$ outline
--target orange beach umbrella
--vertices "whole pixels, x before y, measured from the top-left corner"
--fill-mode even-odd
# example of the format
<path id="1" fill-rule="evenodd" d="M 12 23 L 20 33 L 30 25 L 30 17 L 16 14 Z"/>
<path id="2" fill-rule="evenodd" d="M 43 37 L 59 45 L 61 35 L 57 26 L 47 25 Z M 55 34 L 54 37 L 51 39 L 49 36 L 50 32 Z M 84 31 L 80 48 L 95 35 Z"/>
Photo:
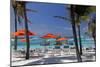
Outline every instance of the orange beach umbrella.
<path id="1" fill-rule="evenodd" d="M 57 38 L 57 36 L 53 34 L 49 33 L 45 35 L 40 38 L 47 38 L 45 39 L 52 38 Z"/>
<path id="2" fill-rule="evenodd" d="M 23 30 L 18 30 L 18 31 L 13 33 L 13 36 L 24 36 L 26 31 L 26 30 L 21 29 Z M 37 33 L 28 31 L 28 35 L 31 36 L 37 35 L 35 34 Z"/>
<path id="3" fill-rule="evenodd" d="M 23 42 L 27 42 L 27 40 L 26 39 L 22 39 L 19 41 Z"/>
<path id="4" fill-rule="evenodd" d="M 68 38 L 63 37 L 56 40 L 57 41 L 61 41 L 68 40 Z"/>

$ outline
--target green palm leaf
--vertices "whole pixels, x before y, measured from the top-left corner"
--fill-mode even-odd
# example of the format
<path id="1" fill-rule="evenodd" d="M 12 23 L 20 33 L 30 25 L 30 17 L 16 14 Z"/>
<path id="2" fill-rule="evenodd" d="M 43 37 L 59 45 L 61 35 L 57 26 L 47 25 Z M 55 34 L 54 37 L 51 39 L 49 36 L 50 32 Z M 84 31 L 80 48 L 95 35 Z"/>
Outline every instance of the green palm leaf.
<path id="1" fill-rule="evenodd" d="M 70 21 L 72 20 L 62 16 L 52 16 L 55 18 L 61 19 L 69 21 Z"/>

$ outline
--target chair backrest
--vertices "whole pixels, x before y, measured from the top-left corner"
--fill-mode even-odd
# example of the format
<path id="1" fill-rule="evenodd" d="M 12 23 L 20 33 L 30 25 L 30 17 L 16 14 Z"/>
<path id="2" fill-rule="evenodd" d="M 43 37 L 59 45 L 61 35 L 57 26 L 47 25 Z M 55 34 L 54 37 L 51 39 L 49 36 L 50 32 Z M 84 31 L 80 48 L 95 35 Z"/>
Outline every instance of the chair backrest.
<path id="1" fill-rule="evenodd" d="M 69 48 L 69 46 L 64 46 L 64 48 Z"/>
<path id="2" fill-rule="evenodd" d="M 55 46 L 55 49 L 60 49 L 60 46 Z"/>

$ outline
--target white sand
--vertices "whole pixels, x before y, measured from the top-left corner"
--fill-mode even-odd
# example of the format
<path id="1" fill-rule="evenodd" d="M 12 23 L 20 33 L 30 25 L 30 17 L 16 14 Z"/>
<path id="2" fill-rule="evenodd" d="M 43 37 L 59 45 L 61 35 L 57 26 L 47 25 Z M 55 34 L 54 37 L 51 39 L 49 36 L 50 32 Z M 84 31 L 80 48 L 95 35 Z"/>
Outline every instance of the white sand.
<path id="1" fill-rule="evenodd" d="M 12 62 L 12 66 L 15 66 L 24 65 L 28 63 L 37 61 L 42 59 L 43 58 L 40 58 L 36 59 L 32 59 L 19 61 L 18 62 L 16 61 L 17 62 Z M 17 59 L 18 59 L 18 58 L 17 57 Z"/>
<path id="2" fill-rule="evenodd" d="M 77 62 L 76 53 L 74 50 L 71 50 L 70 55 L 68 52 L 67 54 L 63 52 L 61 52 L 60 56 L 58 53 L 48 52 L 44 54 L 44 57 L 38 58 L 32 58 L 28 60 L 25 60 L 25 58 L 21 59 L 23 58 L 11 58 L 13 59 L 11 60 L 15 62 L 12 62 L 12 66 L 26 65 L 30 65 L 39 64 L 44 64 L 57 63 L 62 63 L 73 62 Z M 89 61 L 95 60 L 95 56 L 92 54 L 95 54 L 95 52 L 91 52 L 83 51 L 82 61 L 86 61 L 91 60 Z M 93 56 L 91 58 L 88 56 Z M 53 55 L 51 56 L 51 54 L 53 54 L 55 55 Z M 18 61 L 18 60 L 22 60 L 20 61 Z M 49 53 L 50 53 L 50 54 L 46 54 Z M 15 60 L 16 60 L 17 60 L 16 62 Z"/>

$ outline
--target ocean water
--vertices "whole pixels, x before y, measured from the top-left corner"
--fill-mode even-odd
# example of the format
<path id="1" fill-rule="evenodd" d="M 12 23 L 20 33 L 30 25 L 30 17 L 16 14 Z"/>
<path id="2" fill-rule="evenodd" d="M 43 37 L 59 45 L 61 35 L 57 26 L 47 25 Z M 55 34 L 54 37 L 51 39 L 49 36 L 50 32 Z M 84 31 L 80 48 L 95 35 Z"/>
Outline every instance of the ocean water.
<path id="1" fill-rule="evenodd" d="M 30 48 L 33 49 L 40 48 L 44 48 L 45 46 L 44 44 L 45 40 L 43 39 L 38 39 L 34 40 L 30 40 Z M 26 43 L 25 42 L 21 42 L 20 39 L 18 39 L 17 46 L 18 49 L 26 48 Z M 50 45 L 46 45 L 46 49 L 47 48 L 51 48 L 49 49 L 56 47 L 53 45 L 57 43 L 53 40 L 49 41 L 50 43 Z M 14 41 L 15 40 L 11 41 L 12 47 L 14 45 Z"/>
<path id="2" fill-rule="evenodd" d="M 43 45 L 45 41 L 44 39 L 37 39 L 39 38 L 30 40 L 30 48 L 33 49 L 40 48 L 44 48 L 45 46 Z M 95 47 L 94 42 L 92 38 L 83 38 L 81 39 L 82 41 L 82 46 L 88 48 Z M 56 45 L 55 39 L 50 39 L 52 40 L 46 40 L 50 42 L 50 45 L 46 45 L 46 49 L 47 48 L 51 48 L 49 49 L 54 48 L 55 48 L 55 43 Z M 25 42 L 21 42 L 19 38 L 17 44 L 18 49 L 26 48 L 26 43 Z M 68 41 L 67 39 L 67 44 L 65 45 L 68 45 L 70 47 L 74 45 L 74 43 L 73 39 L 69 39 Z M 14 44 L 14 40 L 11 40 L 12 47 Z M 63 44 L 60 46 L 65 46 Z"/>
<path id="3" fill-rule="evenodd" d="M 93 38 L 89 38 L 85 37 L 87 38 L 82 38 L 81 40 L 83 48 L 84 47 L 89 48 L 93 47 L 94 49 L 95 46 Z M 74 44 L 74 40 L 72 39 L 70 39 L 69 42 L 73 42 Z M 78 40 L 78 45 L 79 43 L 79 38 Z"/>

